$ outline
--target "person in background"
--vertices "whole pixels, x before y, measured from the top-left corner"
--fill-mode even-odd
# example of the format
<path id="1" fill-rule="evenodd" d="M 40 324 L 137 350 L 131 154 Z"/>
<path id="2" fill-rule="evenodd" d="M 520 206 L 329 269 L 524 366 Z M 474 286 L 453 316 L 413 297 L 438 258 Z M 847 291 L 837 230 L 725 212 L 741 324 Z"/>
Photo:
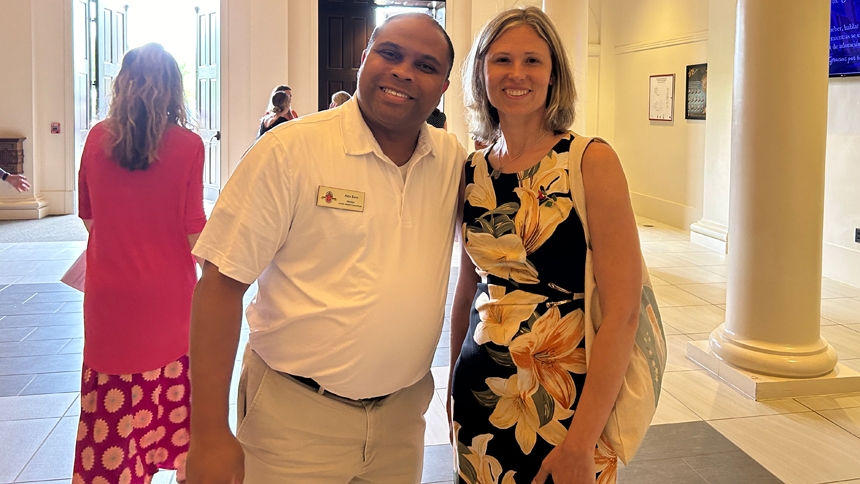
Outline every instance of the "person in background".
<path id="1" fill-rule="evenodd" d="M 445 114 L 436 107 L 427 119 L 427 123 L 437 128 L 447 130 L 447 118 Z"/>
<path id="2" fill-rule="evenodd" d="M 332 95 L 330 104 L 329 109 L 334 108 L 343 104 L 350 100 L 352 96 L 348 92 L 344 91 L 338 91 Z"/>
<path id="3" fill-rule="evenodd" d="M 84 341 L 80 412 L 72 483 L 148 483 L 159 469 L 176 469 L 181 483 L 190 439 L 189 326 L 192 294 L 197 278 L 191 250 L 206 221 L 203 208 L 203 144 L 201 138 L 189 129 L 181 73 L 175 59 L 158 44 L 151 43 L 129 51 L 123 58 L 121 69 L 114 81 L 108 118 L 92 127 L 84 146 L 79 177 L 79 215 L 88 231 L 84 303 Z"/>
<path id="4" fill-rule="evenodd" d="M 289 86 L 283 85 L 279 85 L 274 88 L 270 97 L 270 101 L 268 110 L 262 118 L 258 134 L 258 138 L 276 126 L 283 123 L 294 119 L 298 117 L 297 113 L 292 108 L 291 104 L 292 96 L 292 92 Z"/>
<path id="5" fill-rule="evenodd" d="M 0 179 L 8 183 L 19 192 L 25 192 L 30 189 L 30 185 L 26 177 L 22 174 L 11 174 L 0 168 Z"/>
<path id="6" fill-rule="evenodd" d="M 463 250 L 451 314 L 451 404 L 460 483 L 471 482 L 470 476 L 485 475 L 488 467 L 504 483 L 616 483 L 617 456 L 602 434 L 624 379 L 637 331 L 642 285 L 638 235 L 624 174 L 616 153 L 604 142 L 591 142 L 583 153 L 581 169 L 587 207 L 587 221 L 580 220 L 571 191 L 575 178 L 568 170 L 571 143 L 578 135 L 569 130 L 574 118 L 576 96 L 571 68 L 556 28 L 540 8 L 526 7 L 501 11 L 481 29 L 465 62 L 463 86 L 472 136 L 490 146 L 471 155 L 464 174 L 465 191 L 460 238 Z M 603 320 L 586 368 L 584 304 L 587 248 L 583 222 L 587 223 L 593 248 L 593 271 L 599 287 Z"/>

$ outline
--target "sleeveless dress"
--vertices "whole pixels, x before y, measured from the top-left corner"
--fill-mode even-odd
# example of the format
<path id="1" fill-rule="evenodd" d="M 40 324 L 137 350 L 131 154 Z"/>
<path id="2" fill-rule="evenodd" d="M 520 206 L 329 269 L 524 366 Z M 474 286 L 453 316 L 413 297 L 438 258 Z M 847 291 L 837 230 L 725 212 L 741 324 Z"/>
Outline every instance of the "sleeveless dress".
<path id="1" fill-rule="evenodd" d="M 485 156 L 489 150 L 472 153 L 465 168 L 464 247 L 483 280 L 477 286 L 471 311 L 469 328 L 453 373 L 452 388 L 454 430 L 457 449 L 457 472 L 460 484 L 526 484 L 532 481 L 548 453 L 565 438 L 587 375 L 583 317 L 584 305 L 586 244 L 583 229 L 571 199 L 566 160 L 574 134 L 568 133 L 537 164 L 524 171 L 491 178 Z M 615 484 L 617 457 L 603 438 L 594 449 L 598 484 Z"/>

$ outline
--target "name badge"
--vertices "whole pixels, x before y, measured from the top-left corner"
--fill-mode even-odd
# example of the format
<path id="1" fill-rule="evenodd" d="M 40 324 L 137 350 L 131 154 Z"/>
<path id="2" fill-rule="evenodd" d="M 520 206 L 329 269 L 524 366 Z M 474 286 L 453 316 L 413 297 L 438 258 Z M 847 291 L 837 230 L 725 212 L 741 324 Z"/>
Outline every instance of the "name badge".
<path id="1" fill-rule="evenodd" d="M 363 192 L 342 189 L 323 186 L 319 186 L 316 206 L 325 207 L 350 211 L 363 212 L 364 208 L 365 193 Z"/>

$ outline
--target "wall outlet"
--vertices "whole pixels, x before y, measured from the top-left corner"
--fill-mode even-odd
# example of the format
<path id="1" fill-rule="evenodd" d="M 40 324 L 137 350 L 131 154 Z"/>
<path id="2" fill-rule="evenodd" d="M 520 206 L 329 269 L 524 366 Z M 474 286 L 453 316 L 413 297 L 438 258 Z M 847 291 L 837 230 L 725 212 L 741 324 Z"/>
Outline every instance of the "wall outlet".
<path id="1" fill-rule="evenodd" d="M 860 243 L 860 228 L 856 228 L 855 231 L 855 241 L 856 243 Z"/>

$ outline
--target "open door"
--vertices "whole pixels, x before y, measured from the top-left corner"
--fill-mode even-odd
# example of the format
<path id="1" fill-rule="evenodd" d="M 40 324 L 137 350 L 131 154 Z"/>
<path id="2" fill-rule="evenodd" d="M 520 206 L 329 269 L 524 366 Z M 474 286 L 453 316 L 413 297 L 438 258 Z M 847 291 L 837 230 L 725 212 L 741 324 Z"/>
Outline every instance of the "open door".
<path id="1" fill-rule="evenodd" d="M 217 200 L 220 190 L 220 71 L 219 67 L 220 55 L 220 33 L 219 0 L 204 0 L 196 7 L 197 15 L 196 80 L 196 100 L 200 134 L 203 140 L 205 153 L 204 170 L 204 200 L 213 201 Z"/>
<path id="2" fill-rule="evenodd" d="M 97 60 L 95 80 L 98 91 L 98 119 L 105 119 L 110 102 L 110 95 L 113 81 L 120 70 L 122 59 L 128 49 L 127 30 L 127 16 L 128 6 L 123 4 L 121 0 L 95 0 L 97 12 L 96 55 Z"/>
<path id="3" fill-rule="evenodd" d="M 361 56 L 375 25 L 374 0 L 319 0 L 319 60 L 318 109 L 322 111 L 328 108 L 332 94 L 341 90 L 354 93 L 357 86 L 357 71 L 360 66 Z"/>
<path id="4" fill-rule="evenodd" d="M 73 7 L 73 35 L 74 103 L 75 115 L 74 119 L 75 141 L 75 159 L 76 167 L 75 172 L 77 174 L 84 143 L 90 127 L 92 112 L 91 106 L 92 68 L 92 48 L 90 26 L 91 12 L 89 0 L 74 0 Z"/>

